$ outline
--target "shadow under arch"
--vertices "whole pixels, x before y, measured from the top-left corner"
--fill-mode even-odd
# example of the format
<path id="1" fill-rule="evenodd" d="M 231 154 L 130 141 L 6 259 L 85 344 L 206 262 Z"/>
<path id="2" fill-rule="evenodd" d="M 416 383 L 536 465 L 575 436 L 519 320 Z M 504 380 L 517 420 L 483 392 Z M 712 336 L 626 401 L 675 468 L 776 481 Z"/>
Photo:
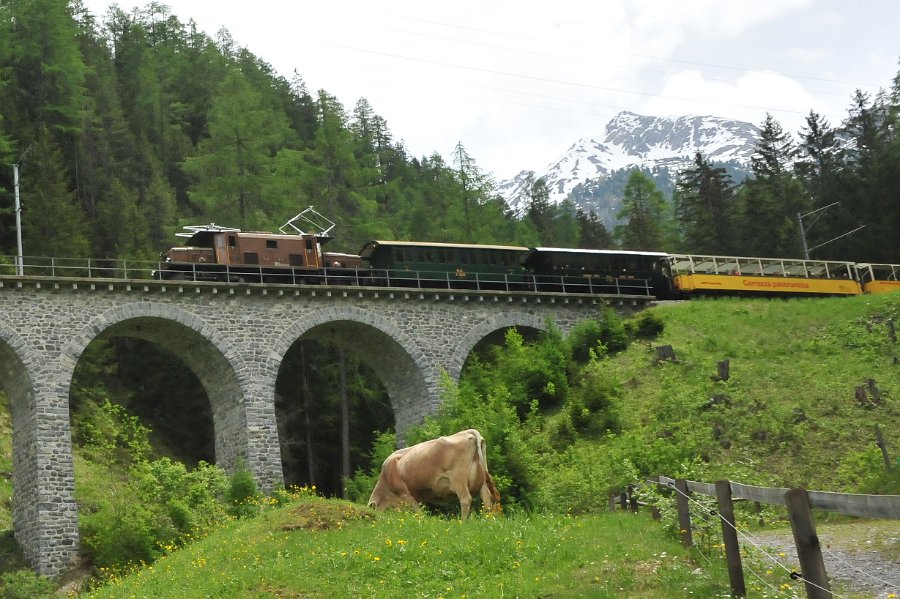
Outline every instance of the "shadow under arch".
<path id="1" fill-rule="evenodd" d="M 215 462 L 230 472 L 240 456 L 249 459 L 247 423 L 243 389 L 246 383 L 238 373 L 242 361 L 233 346 L 217 331 L 190 313 L 171 306 L 162 307 L 151 303 L 139 303 L 118 307 L 93 319 L 82 334 L 76 336 L 64 347 L 61 364 L 66 370 L 65 381 L 71 381 L 79 358 L 92 341 L 122 337 L 140 339 L 154 344 L 181 360 L 196 377 L 206 392 L 211 408 L 215 440 Z"/>
<path id="2" fill-rule="evenodd" d="M 448 372 L 454 381 L 458 381 L 466 360 L 476 346 L 486 338 L 499 331 L 509 328 L 524 328 L 547 332 L 549 327 L 544 317 L 524 312 L 503 312 L 484 320 L 468 331 L 455 346 Z"/>
<path id="3" fill-rule="evenodd" d="M 297 340 L 310 340 L 333 344 L 355 354 L 365 362 L 382 381 L 391 403 L 398 439 L 402 439 L 405 431 L 411 426 L 424 420 L 425 416 L 435 411 L 439 400 L 437 390 L 441 371 L 424 353 L 412 337 L 402 331 L 392 322 L 376 313 L 357 307 L 325 308 L 313 311 L 284 331 L 273 347 L 273 359 L 278 358 L 272 367 L 277 372 L 287 351 Z"/>

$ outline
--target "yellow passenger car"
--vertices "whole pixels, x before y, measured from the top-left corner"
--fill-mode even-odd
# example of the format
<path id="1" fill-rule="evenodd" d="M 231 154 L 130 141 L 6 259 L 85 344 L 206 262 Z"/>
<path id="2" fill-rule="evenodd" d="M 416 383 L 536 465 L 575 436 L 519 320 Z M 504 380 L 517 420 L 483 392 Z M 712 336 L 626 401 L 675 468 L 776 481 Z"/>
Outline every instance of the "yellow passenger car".
<path id="1" fill-rule="evenodd" d="M 686 294 L 707 293 L 734 294 L 738 293 L 757 294 L 838 295 L 857 295 L 863 292 L 857 276 L 856 265 L 850 262 L 790 259 L 686 255 L 669 255 L 668 264 L 674 287 L 679 291 Z"/>
<path id="2" fill-rule="evenodd" d="M 856 265 L 859 273 L 860 282 L 865 293 L 885 293 L 895 291 L 900 291 L 900 265 L 888 264 L 877 264 L 861 263 Z"/>

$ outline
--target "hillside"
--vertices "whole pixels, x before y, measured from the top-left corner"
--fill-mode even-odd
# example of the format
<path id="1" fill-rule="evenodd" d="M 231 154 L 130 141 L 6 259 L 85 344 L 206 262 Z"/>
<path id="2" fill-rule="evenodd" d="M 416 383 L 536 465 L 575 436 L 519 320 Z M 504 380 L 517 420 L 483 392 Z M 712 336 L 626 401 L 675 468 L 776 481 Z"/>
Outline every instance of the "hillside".
<path id="1" fill-rule="evenodd" d="M 900 349 L 889 333 L 888 321 L 900 322 L 900 297 L 893 295 L 846 298 L 776 300 L 729 299 L 678 304 L 656 308 L 667 328 L 654 345 L 672 344 L 678 362 L 647 370 L 652 355 L 649 347 L 632 346 L 620 361 L 626 382 L 627 428 L 646 430 L 657 444 L 695 446 L 700 451 L 697 465 L 721 476 L 748 482 L 858 492 L 885 468 L 875 442 L 874 426 L 878 424 L 889 437 L 886 441 L 895 459 L 900 455 L 900 365 L 896 364 Z M 874 398 L 870 389 L 864 405 L 856 398 L 855 389 L 872 379 L 881 399 Z M 717 361 L 730 360 L 730 380 L 715 381 Z"/>
<path id="2" fill-rule="evenodd" d="M 636 341 L 574 376 L 579 379 L 570 395 L 584 401 L 588 390 L 609 389 L 611 398 L 602 422 L 615 422 L 615 432 L 574 434 L 560 424 L 570 405 L 543 410 L 526 427 L 517 462 L 508 446 L 500 456 L 501 442 L 489 446 L 491 468 L 502 490 L 509 514 L 528 519 L 521 510 L 529 504 L 544 512 L 581 513 L 605 511 L 607 493 L 647 476 L 658 473 L 704 480 L 727 478 L 745 483 L 857 492 L 898 492 L 897 480 L 885 476 L 881 454 L 874 442 L 874 424 L 880 425 L 894 460 L 900 453 L 900 410 L 896 401 L 900 390 L 900 367 L 895 362 L 900 349 L 889 337 L 888 320 L 900 321 L 900 296 L 773 300 L 724 299 L 662 305 L 647 312 L 663 323 L 663 332 L 655 338 Z M 111 479 L 101 468 L 80 466 L 76 474 L 93 480 L 79 480 L 78 489 L 103 488 Z M 0 458 L 9 465 L 11 430 L 1 425 Z M 677 361 L 656 364 L 656 346 L 671 344 Z M 873 378 L 878 397 L 869 393 L 861 404 L 854 389 Z M 730 360 L 730 380 L 714 381 L 718 360 Z M 552 534 L 545 529 L 514 532 L 523 521 L 506 525 L 503 535 Z M 474 422 L 490 438 L 501 417 L 496 412 L 489 423 Z M 588 519 L 574 527 L 606 528 L 608 521 Z M 560 549 L 567 561 L 588 559 L 571 548 Z M 9 500 L 4 498 L 0 520 L 10 527 Z M 366 543 L 385 542 L 376 524 Z M 402 517 L 391 534 L 405 539 Z M 193 563 L 210 548 L 191 550 Z M 662 538 L 656 551 L 673 551 Z M 299 547 L 284 546 L 281 552 L 307 551 Z M 231 565 L 242 558 L 235 555 L 222 557 Z M 528 566 L 538 572 L 544 566 L 535 561 Z M 529 484 L 516 486 L 517 477 L 529 479 Z M 330 566 L 335 567 L 335 557 L 322 556 Z M 349 543 L 338 537 L 329 543 Z M 369 528 L 363 515 L 360 527 Z M 626 543 L 618 537 L 609 543 Z M 258 532 L 266 539 L 272 532 Z"/>

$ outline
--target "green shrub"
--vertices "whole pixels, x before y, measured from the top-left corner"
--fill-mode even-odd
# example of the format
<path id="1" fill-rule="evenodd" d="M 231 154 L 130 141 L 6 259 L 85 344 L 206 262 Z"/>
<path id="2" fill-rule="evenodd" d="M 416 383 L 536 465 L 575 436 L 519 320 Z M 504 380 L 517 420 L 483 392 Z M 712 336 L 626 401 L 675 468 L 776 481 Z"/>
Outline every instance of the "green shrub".
<path id="1" fill-rule="evenodd" d="M 648 310 L 644 310 L 624 322 L 625 329 L 629 336 L 636 339 L 651 339 L 660 335 L 664 329 L 664 323 L 656 311 Z"/>
<path id="2" fill-rule="evenodd" d="M 93 399 L 86 398 L 81 400 L 81 407 L 75 422 L 75 439 L 82 447 L 87 458 L 100 463 L 111 464 L 115 463 L 127 465 L 148 458 L 152 449 L 149 440 L 150 429 L 144 426 L 137 417 L 132 415 L 121 405 L 110 402 L 103 392 Z M 101 398 L 103 403 L 97 403 Z"/>
<path id="3" fill-rule="evenodd" d="M 602 339 L 602 328 L 600 322 L 594 319 L 585 319 L 575 324 L 570 331 L 567 340 L 573 360 L 577 363 L 582 364 L 587 362 L 590 358 L 593 352 L 599 355 L 605 355 L 607 350 Z"/>
<path id="4" fill-rule="evenodd" d="M 229 485 L 227 493 L 231 514 L 237 517 L 251 517 L 259 513 L 259 497 L 257 484 L 245 461 L 241 460 L 236 465 L 234 471 L 229 479 Z"/>
<path id="5" fill-rule="evenodd" d="M 173 527 L 166 526 L 167 519 L 164 511 L 156 504 L 146 504 L 127 493 L 118 493 L 110 496 L 98 505 L 96 511 L 80 515 L 80 525 L 83 544 L 95 567 L 106 570 L 123 571 L 131 564 L 151 563 L 162 554 L 159 542 L 160 538 L 173 537 L 177 534 Z"/>
<path id="6" fill-rule="evenodd" d="M 23 569 L 0 574 L 0 595 L 5 599 L 36 599 L 51 598 L 55 596 L 55 584 L 48 579 L 38 575 L 29 569 Z"/>

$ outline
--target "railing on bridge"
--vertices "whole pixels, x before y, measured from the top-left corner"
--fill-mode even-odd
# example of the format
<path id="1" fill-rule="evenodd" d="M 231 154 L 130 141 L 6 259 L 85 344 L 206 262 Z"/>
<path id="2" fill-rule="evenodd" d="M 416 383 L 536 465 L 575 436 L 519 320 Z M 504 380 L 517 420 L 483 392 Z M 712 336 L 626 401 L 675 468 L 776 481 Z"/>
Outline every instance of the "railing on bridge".
<path id="1" fill-rule="evenodd" d="M 227 284 L 242 284 L 253 283 L 291 285 L 357 286 L 437 290 L 504 291 L 606 295 L 652 296 L 652 288 L 648 279 L 609 277 L 589 277 L 537 275 L 528 273 L 504 274 L 434 271 L 392 270 L 357 268 L 325 268 L 312 270 L 304 268 L 278 268 L 244 265 L 239 266 L 200 264 L 182 264 L 176 269 L 164 262 L 117 259 L 34 257 L 22 258 L 21 270 L 24 277 L 80 278 L 118 280 L 153 280 L 195 282 L 219 282 Z M 0 276 L 16 276 L 18 269 L 15 256 L 0 256 Z"/>

